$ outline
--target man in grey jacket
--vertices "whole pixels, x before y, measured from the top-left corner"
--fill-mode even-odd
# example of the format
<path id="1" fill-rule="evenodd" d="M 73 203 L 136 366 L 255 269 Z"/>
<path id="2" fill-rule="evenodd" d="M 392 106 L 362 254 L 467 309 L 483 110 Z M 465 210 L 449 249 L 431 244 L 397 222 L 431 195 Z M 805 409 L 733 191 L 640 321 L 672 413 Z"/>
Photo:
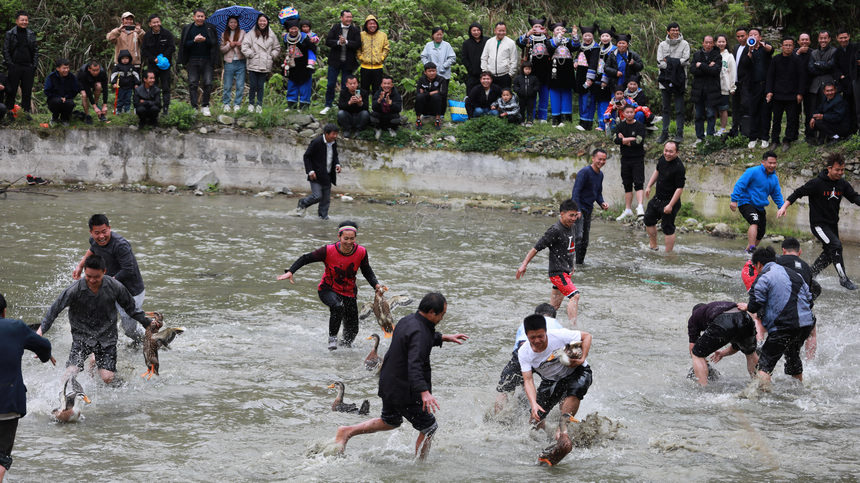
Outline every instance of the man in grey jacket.
<path id="1" fill-rule="evenodd" d="M 662 133 L 656 143 L 664 144 L 669 139 L 669 127 L 671 119 L 670 112 L 674 103 L 674 109 L 676 124 L 676 134 L 674 141 L 679 144 L 683 141 L 683 135 L 685 118 L 684 113 L 684 98 L 685 84 L 677 85 L 669 85 L 660 81 L 659 86 L 662 96 Z M 667 25 L 667 37 L 659 44 L 657 52 L 657 61 L 662 75 L 670 67 L 670 63 L 685 71 L 690 59 L 690 45 L 684 40 L 678 23 L 673 22 Z M 678 63 L 671 62 L 673 58 Z"/>

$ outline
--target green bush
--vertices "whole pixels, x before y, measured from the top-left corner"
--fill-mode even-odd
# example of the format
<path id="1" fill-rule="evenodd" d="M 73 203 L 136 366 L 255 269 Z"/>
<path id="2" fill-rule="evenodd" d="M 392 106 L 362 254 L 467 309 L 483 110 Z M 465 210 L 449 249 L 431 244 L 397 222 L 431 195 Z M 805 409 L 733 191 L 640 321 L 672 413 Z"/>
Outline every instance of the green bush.
<path id="1" fill-rule="evenodd" d="M 508 122 L 504 119 L 493 116 L 483 116 L 478 118 L 469 120 L 457 127 L 457 144 L 459 149 L 463 151 L 491 152 L 520 142 L 522 135 L 518 126 Z"/>
<path id="2" fill-rule="evenodd" d="M 197 111 L 188 104 L 183 102 L 173 101 L 170 106 L 169 113 L 161 118 L 161 125 L 168 127 L 175 127 L 180 130 L 190 130 L 196 125 L 197 119 Z"/>
<path id="3" fill-rule="evenodd" d="M 860 152 L 860 134 L 855 134 L 849 138 L 845 141 L 843 145 L 843 149 L 844 153 L 849 154 L 855 154 Z"/>
<path id="4" fill-rule="evenodd" d="M 707 136 L 704 141 L 698 144 L 697 149 L 698 154 L 705 155 L 718 151 L 725 148 L 725 140 L 723 136 Z"/>
<path id="5" fill-rule="evenodd" d="M 747 147 L 749 142 L 749 138 L 741 134 L 736 135 L 738 136 L 732 137 L 728 137 L 725 141 L 725 147 L 730 149 L 737 148 L 743 148 Z"/>

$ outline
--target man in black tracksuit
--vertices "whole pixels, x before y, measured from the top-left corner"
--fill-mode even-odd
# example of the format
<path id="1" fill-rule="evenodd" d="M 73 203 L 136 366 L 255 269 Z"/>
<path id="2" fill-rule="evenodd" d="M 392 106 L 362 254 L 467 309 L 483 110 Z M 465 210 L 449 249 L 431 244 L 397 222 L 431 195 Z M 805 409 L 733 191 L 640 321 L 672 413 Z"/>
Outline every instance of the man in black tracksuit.
<path id="1" fill-rule="evenodd" d="M 815 98 L 818 95 L 810 93 L 810 89 L 811 79 L 808 66 L 812 51 L 811 46 L 811 36 L 807 33 L 801 33 L 798 37 L 798 46 L 795 50 L 795 55 L 804 67 L 805 71 L 803 89 L 803 96 L 802 109 L 805 123 L 804 136 L 808 143 L 813 136 L 813 131 L 809 126 L 809 121 L 811 118 L 813 109 L 816 103 Z"/>
<path id="2" fill-rule="evenodd" d="M 745 47 L 738 66 L 738 80 L 742 83 L 743 89 L 741 93 L 743 103 L 746 108 L 747 115 L 744 119 L 748 122 L 741 130 L 750 140 L 750 147 L 753 147 L 756 140 L 762 140 L 762 147 L 768 147 L 769 110 L 765 99 L 766 81 L 772 55 L 773 47 L 762 40 L 758 29 L 752 28 L 749 36 L 757 39 L 757 44 Z"/>
<path id="3" fill-rule="evenodd" d="M 438 426 L 432 412 L 439 409 L 439 405 L 432 393 L 430 357 L 431 349 L 435 346 L 441 347 L 444 341 L 460 344 L 468 337 L 464 334 L 443 334 L 435 331 L 435 327 L 443 318 L 448 307 L 445 297 L 439 293 L 429 293 L 422 298 L 417 312 L 403 318 L 396 324 L 390 346 L 380 371 L 378 395 L 382 398 L 381 416 L 355 425 L 339 427 L 334 441 L 342 453 L 350 437 L 355 435 L 395 429 L 400 426 L 405 417 L 420 433 L 416 442 L 416 455 L 423 460 L 428 453 L 432 437 Z"/>
<path id="4" fill-rule="evenodd" d="M 16 13 L 16 26 L 5 33 L 4 58 L 8 74 L 8 82 L 5 86 L 6 97 L 5 103 L 9 110 L 11 119 L 11 111 L 14 107 L 19 86 L 22 92 L 21 107 L 26 112 L 31 112 L 32 102 L 32 93 L 35 76 L 35 71 L 38 59 L 38 50 L 36 34 L 29 27 L 29 15 L 22 10 Z"/>
<path id="5" fill-rule="evenodd" d="M 168 113 L 171 96 L 170 94 L 171 70 L 173 63 L 173 58 L 176 48 L 176 40 L 172 33 L 162 27 L 160 17 L 157 13 L 149 16 L 150 30 L 143 35 L 141 50 L 142 65 L 147 65 L 147 70 L 155 73 L 156 79 L 156 85 L 160 88 L 162 99 L 161 103 L 164 115 Z M 157 66 L 157 59 L 158 55 L 163 55 L 171 64 L 167 69 L 162 69 Z"/>
<path id="6" fill-rule="evenodd" d="M 834 79 L 837 83 L 838 88 L 847 103 L 849 112 L 849 133 L 855 132 L 857 128 L 856 95 L 854 88 L 855 83 L 858 78 L 858 67 L 857 60 L 860 53 L 860 44 L 850 42 L 851 38 L 849 32 L 844 29 L 838 29 L 836 35 L 837 44 L 834 59 L 836 67 L 840 73 L 838 77 Z"/>
<path id="7" fill-rule="evenodd" d="M 802 64 L 799 56 L 794 55 L 794 39 L 788 37 L 782 40 L 782 53 L 772 59 L 768 72 L 766 87 L 766 99 L 771 107 L 772 117 L 771 142 L 777 145 L 780 141 L 780 133 L 783 114 L 786 113 L 786 131 L 783 140 L 783 151 L 787 151 L 791 142 L 796 141 L 799 133 L 799 118 L 806 82 L 806 66 Z"/>
<path id="8" fill-rule="evenodd" d="M 76 74 L 77 80 L 81 91 L 82 103 L 87 124 L 92 123 L 92 119 L 89 115 L 89 107 L 92 105 L 94 112 L 101 121 L 106 121 L 108 94 L 109 89 L 107 71 L 98 64 L 98 62 L 92 61 L 83 65 Z M 98 99 L 100 95 L 102 98 L 102 104 L 100 109 Z"/>
<path id="9" fill-rule="evenodd" d="M 481 67 L 481 56 L 488 37 L 483 35 L 483 29 L 480 23 L 475 22 L 470 25 L 467 39 L 463 41 L 460 54 L 461 62 L 466 68 L 467 73 L 465 82 L 467 95 L 471 92 L 472 88 L 480 83 Z"/>
<path id="10" fill-rule="evenodd" d="M 706 35 L 703 40 L 703 48 L 693 54 L 690 70 L 693 77 L 691 96 L 695 109 L 695 128 L 697 140 L 704 140 L 705 135 L 714 136 L 717 107 L 721 98 L 720 75 L 722 67 L 722 61 L 719 49 L 714 49 L 714 40 L 712 36 Z M 705 122 L 707 118 L 707 133 L 705 129 Z"/>
<path id="11" fill-rule="evenodd" d="M 839 210 L 842 197 L 855 204 L 860 205 L 860 196 L 844 178 L 845 160 L 841 153 L 831 153 L 827 159 L 827 167 L 816 177 L 794 191 L 787 199 L 777 214 L 778 218 L 785 214 L 787 207 L 803 196 L 809 196 L 809 220 L 812 233 L 824 244 L 824 250 L 813 264 L 812 270 L 814 274 L 818 274 L 832 262 L 835 267 L 842 286 L 850 290 L 855 290 L 856 286 L 846 275 L 842 253 L 842 245 L 838 235 Z"/>

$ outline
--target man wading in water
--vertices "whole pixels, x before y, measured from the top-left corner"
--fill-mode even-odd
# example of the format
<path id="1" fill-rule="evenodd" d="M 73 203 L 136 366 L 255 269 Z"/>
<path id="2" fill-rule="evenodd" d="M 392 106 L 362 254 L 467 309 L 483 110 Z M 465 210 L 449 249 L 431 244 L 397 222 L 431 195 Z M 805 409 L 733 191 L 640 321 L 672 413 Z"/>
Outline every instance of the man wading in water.
<path id="1" fill-rule="evenodd" d="M 300 256 L 283 275 L 278 276 L 278 280 L 288 279 L 295 284 L 293 276 L 295 272 L 306 264 L 323 261 L 325 265 L 325 270 L 318 287 L 318 293 L 321 301 L 330 308 L 329 335 L 328 350 L 337 350 L 337 335 L 343 320 L 344 330 L 340 345 L 349 347 L 358 333 L 358 311 L 356 299 L 357 292 L 356 277 L 358 270 L 377 292 L 381 293 L 389 289 L 380 285 L 369 263 L 366 249 L 356 243 L 357 223 L 350 221 L 344 221 L 338 227 L 338 242 L 326 245 L 314 251 Z"/>

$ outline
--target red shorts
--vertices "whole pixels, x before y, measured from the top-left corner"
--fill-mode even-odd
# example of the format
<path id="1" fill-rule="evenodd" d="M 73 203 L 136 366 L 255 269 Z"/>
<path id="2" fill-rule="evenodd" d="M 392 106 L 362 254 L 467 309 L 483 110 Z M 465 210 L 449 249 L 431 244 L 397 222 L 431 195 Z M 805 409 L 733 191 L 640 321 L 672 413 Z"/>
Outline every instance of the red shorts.
<path id="1" fill-rule="evenodd" d="M 553 288 L 559 290 L 563 296 L 571 297 L 579 293 L 579 291 L 573 283 L 569 273 L 564 273 L 560 275 L 550 277 L 550 280 L 553 285 Z"/>

